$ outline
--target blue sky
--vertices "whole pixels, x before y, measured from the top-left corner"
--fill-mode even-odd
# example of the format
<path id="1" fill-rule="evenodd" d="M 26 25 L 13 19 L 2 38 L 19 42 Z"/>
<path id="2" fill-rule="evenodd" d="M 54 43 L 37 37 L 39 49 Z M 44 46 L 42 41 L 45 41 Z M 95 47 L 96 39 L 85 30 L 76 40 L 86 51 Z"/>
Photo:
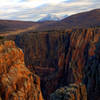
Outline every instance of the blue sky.
<path id="1" fill-rule="evenodd" d="M 61 17 L 65 15 L 70 15 L 81 12 L 90 10 L 94 9 L 99 8 L 100 4 L 100 0 L 0 0 L 0 19 L 18 20 L 32 21 L 36 21 L 43 17 L 44 17 L 49 14 L 59 16 L 57 17 Z"/>

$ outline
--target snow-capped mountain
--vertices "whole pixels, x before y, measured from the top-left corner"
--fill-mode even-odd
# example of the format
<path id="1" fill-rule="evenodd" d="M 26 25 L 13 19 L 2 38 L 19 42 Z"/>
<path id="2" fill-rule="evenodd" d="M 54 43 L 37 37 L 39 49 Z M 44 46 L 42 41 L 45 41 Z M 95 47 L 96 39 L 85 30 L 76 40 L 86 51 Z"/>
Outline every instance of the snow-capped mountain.
<path id="1" fill-rule="evenodd" d="M 49 14 L 47 15 L 44 17 L 43 17 L 39 20 L 40 22 L 47 21 L 58 21 L 66 17 L 63 16 L 61 17 L 55 15 Z"/>

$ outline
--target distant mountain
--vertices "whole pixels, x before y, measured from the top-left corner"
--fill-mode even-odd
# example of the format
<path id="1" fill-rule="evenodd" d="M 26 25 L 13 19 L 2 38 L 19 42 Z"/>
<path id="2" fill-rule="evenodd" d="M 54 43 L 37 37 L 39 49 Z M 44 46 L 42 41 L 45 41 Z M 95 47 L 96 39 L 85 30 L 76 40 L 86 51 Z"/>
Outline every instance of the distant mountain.
<path id="1" fill-rule="evenodd" d="M 58 16 L 50 14 L 47 15 L 39 20 L 39 22 L 50 21 L 59 21 L 67 17 L 67 15 L 62 16 Z"/>
<path id="2" fill-rule="evenodd" d="M 47 15 L 39 20 L 39 22 L 50 21 L 59 21 L 61 19 L 55 15 L 47 14 L 49 15 Z"/>
<path id="3" fill-rule="evenodd" d="M 96 27 L 100 27 L 100 9 L 97 9 L 89 11 L 76 14 L 70 16 L 61 20 L 62 21 L 56 21 L 52 23 L 44 23 L 37 28 L 37 30 L 41 31 L 44 30 L 63 30 L 73 28 L 83 28 Z"/>
<path id="4" fill-rule="evenodd" d="M 94 10 L 89 11 L 76 14 L 69 16 L 65 18 L 65 16 L 58 18 L 58 17 L 54 15 L 50 15 L 50 14 L 39 20 L 41 21 L 37 22 L 32 22 L 16 21 L 0 20 L 0 33 L 5 33 L 9 31 L 15 31 L 21 29 L 25 29 L 29 27 L 35 27 L 31 29 L 34 31 L 42 31 L 57 30 L 62 30 L 74 28 L 83 28 L 96 27 L 100 27 L 100 9 L 96 9 Z M 65 19 L 62 19 L 63 18 Z"/>

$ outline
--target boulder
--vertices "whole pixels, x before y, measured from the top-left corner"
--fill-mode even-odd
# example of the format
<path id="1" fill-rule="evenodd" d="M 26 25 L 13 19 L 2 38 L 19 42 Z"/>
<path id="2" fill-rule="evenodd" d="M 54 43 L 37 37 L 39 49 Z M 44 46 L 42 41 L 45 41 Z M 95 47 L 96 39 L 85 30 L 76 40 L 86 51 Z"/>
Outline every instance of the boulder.
<path id="1" fill-rule="evenodd" d="M 71 84 L 68 86 L 58 89 L 53 93 L 51 94 L 50 99 L 51 100 L 87 100 L 87 93 L 85 85 L 81 84 L 82 83 L 78 84 L 74 83 L 76 84 Z"/>

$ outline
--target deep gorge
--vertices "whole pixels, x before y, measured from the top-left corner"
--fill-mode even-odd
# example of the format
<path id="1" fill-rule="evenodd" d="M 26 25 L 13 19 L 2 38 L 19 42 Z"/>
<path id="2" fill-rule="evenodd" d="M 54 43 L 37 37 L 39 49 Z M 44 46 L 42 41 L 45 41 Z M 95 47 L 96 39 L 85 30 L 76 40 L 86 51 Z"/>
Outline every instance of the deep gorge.
<path id="1" fill-rule="evenodd" d="M 76 29 L 68 30 L 56 31 L 56 30 L 41 32 L 33 32 L 31 31 L 23 33 L 19 35 L 8 37 L 6 38 L 14 40 L 17 46 L 23 50 L 24 54 L 25 63 L 26 65 L 32 72 L 35 71 L 35 72 L 39 77 L 40 75 L 42 94 L 43 92 L 44 99 L 49 100 L 50 98 L 50 94 L 51 94 L 57 89 L 62 87 L 67 86 L 72 83 L 76 83 L 77 84 L 81 83 L 85 84 L 87 91 L 88 100 L 99 100 L 100 84 L 99 86 L 100 80 L 100 68 L 99 70 L 100 62 L 100 51 L 99 53 L 100 45 L 100 29 L 98 28 L 90 28 L 86 29 Z"/>

